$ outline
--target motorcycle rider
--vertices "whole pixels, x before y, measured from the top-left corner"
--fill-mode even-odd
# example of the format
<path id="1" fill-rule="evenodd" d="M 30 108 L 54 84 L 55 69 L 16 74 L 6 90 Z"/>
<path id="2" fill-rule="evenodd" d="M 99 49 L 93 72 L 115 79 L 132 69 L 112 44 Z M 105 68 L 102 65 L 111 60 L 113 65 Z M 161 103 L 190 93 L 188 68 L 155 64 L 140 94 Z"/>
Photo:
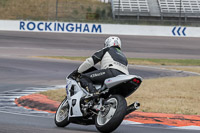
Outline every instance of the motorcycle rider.
<path id="1" fill-rule="evenodd" d="M 96 52 L 90 57 L 85 60 L 74 73 L 74 75 L 81 75 L 80 78 L 80 82 L 82 87 L 86 89 L 91 95 L 97 93 L 97 91 L 95 87 L 93 87 L 93 83 L 98 84 L 103 84 L 105 79 L 113 77 L 124 74 L 127 75 L 129 74 L 128 69 L 128 63 L 127 59 L 121 50 L 121 39 L 115 36 L 111 36 L 106 39 L 104 44 L 104 48 Z M 99 61 L 101 65 L 101 69 L 100 70 L 96 70 L 88 73 L 83 73 L 98 63 Z"/>

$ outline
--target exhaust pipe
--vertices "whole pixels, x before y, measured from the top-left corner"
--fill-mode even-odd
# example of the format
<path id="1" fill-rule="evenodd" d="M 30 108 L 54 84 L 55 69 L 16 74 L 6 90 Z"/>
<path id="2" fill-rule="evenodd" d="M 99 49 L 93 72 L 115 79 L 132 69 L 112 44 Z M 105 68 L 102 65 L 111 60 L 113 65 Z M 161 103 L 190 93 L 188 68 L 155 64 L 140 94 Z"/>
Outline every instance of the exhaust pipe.
<path id="1" fill-rule="evenodd" d="M 128 106 L 127 108 L 126 115 L 127 115 L 136 110 L 139 109 L 140 105 L 140 103 L 138 102 L 134 102 L 134 103 Z"/>

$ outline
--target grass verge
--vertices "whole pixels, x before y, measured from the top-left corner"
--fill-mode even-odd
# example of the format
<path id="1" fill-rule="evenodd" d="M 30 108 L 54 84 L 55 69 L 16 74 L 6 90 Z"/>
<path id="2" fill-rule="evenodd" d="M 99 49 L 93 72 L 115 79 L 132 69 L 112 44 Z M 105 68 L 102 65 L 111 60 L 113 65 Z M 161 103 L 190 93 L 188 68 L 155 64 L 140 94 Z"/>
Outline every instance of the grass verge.
<path id="1" fill-rule="evenodd" d="M 129 103 L 135 100 L 136 100 L 140 101 L 142 106 L 141 107 L 140 111 L 147 112 L 153 112 L 168 113 L 179 114 L 196 115 L 200 115 L 200 109 L 199 111 L 200 106 L 199 102 L 200 98 L 199 93 L 200 95 L 200 87 L 199 89 L 200 83 L 200 76 L 196 76 L 198 77 L 186 77 L 172 78 L 170 77 L 166 78 L 152 79 L 144 80 L 144 81 L 139 89 L 132 96 L 127 99 Z"/>
<path id="2" fill-rule="evenodd" d="M 153 59 L 137 58 L 128 58 L 128 60 L 129 64 L 144 65 L 153 65 L 170 66 L 200 66 L 200 60 L 198 59 Z M 61 56 L 38 56 L 36 57 L 45 58 L 62 59 L 72 60 L 83 61 L 87 58 L 89 57 L 77 57 Z"/>
<path id="3" fill-rule="evenodd" d="M 196 76 L 198 77 L 186 77 L 176 78 L 172 77 L 168 78 L 150 79 L 148 79 L 144 80 L 140 88 L 133 94 L 129 97 L 127 99 L 128 104 L 130 104 L 134 102 L 134 101 L 138 101 L 141 103 L 141 107 L 139 111 L 147 112 L 168 113 L 179 114 L 196 115 L 200 115 L 200 103 L 199 105 L 200 98 L 199 93 L 200 95 L 200 76 Z M 62 101 L 66 95 L 65 94 L 65 89 L 61 89 L 57 90 L 52 90 L 44 92 L 41 92 L 41 94 L 47 95 L 50 99 L 58 101 Z"/>
<path id="4" fill-rule="evenodd" d="M 175 70 L 185 71 L 199 73 L 200 75 L 200 66 L 186 66 L 188 67 L 184 66 L 180 67 L 182 66 L 174 67 L 176 66 L 171 67 L 173 66 L 169 66 L 167 67 L 163 67 L 165 68 Z"/>
<path id="5" fill-rule="evenodd" d="M 163 68 L 172 69 L 183 71 L 188 71 L 193 72 L 200 73 L 200 60 L 196 59 L 154 59 L 136 58 L 128 58 L 128 60 L 129 64 L 136 65 L 155 65 L 163 67 Z M 79 61 L 84 61 L 84 60 L 89 57 L 77 57 L 59 56 L 38 56 L 36 57 L 43 58 L 60 59 L 72 60 Z"/>

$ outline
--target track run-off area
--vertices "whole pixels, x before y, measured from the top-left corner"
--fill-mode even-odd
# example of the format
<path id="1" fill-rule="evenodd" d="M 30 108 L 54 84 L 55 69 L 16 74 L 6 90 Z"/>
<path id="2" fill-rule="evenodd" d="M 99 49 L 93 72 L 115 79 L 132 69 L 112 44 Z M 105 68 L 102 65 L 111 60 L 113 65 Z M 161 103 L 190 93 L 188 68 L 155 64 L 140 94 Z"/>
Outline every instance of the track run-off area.
<path id="1" fill-rule="evenodd" d="M 16 106 L 13 101 L 16 98 L 22 95 L 30 94 L 34 92 L 43 91 L 49 89 L 54 89 L 54 86 L 65 84 L 65 77 L 71 72 L 79 66 L 82 62 L 76 61 L 37 58 L 34 56 L 91 56 L 96 51 L 102 48 L 104 44 L 104 41 L 109 35 L 102 35 L 57 33 L 20 32 L 14 32 L 0 31 L 0 119 L 0 132 L 5 133 L 20 133 L 24 132 L 35 133 L 61 133 L 98 132 L 94 126 L 84 126 L 72 124 L 65 128 L 57 128 L 54 123 L 52 114 L 45 113 L 40 111 L 28 110 Z M 138 58 L 155 58 L 178 59 L 200 59 L 200 45 L 199 47 L 200 38 L 170 37 L 123 36 L 119 36 L 122 41 L 122 50 L 127 57 Z M 160 69 L 156 67 L 138 66 L 131 65 L 129 69 L 131 74 L 142 76 L 144 79 L 149 78 L 154 78 L 171 76 L 175 77 L 190 76 L 195 74 L 179 71 L 175 71 L 164 69 Z M 123 124 L 114 132 L 121 133 L 125 132 L 130 133 L 136 132 L 137 133 L 161 133 L 159 132 L 168 133 L 193 133 L 200 132 L 197 130 L 187 130 L 161 127 L 156 127 L 141 125 Z"/>

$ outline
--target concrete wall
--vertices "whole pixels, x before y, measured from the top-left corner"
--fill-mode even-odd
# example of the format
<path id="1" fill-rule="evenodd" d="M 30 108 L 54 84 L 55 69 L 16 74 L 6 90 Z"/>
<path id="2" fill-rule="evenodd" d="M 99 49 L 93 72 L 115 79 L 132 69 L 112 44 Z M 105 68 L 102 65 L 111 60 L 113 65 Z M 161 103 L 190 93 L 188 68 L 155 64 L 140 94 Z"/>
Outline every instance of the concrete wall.
<path id="1" fill-rule="evenodd" d="M 17 21 L 9 20 L 0 20 L 0 30 L 11 31 L 16 31 L 37 32 L 49 32 L 70 33 L 74 33 L 95 34 L 100 34 L 121 35 L 128 35 L 149 36 L 162 36 L 183 37 L 200 37 L 200 27 L 190 27 L 170 26 L 154 26 L 134 25 L 130 25 L 110 24 L 80 23 L 64 22 L 57 22 L 37 21 L 21 21 L 15 20 Z"/>

